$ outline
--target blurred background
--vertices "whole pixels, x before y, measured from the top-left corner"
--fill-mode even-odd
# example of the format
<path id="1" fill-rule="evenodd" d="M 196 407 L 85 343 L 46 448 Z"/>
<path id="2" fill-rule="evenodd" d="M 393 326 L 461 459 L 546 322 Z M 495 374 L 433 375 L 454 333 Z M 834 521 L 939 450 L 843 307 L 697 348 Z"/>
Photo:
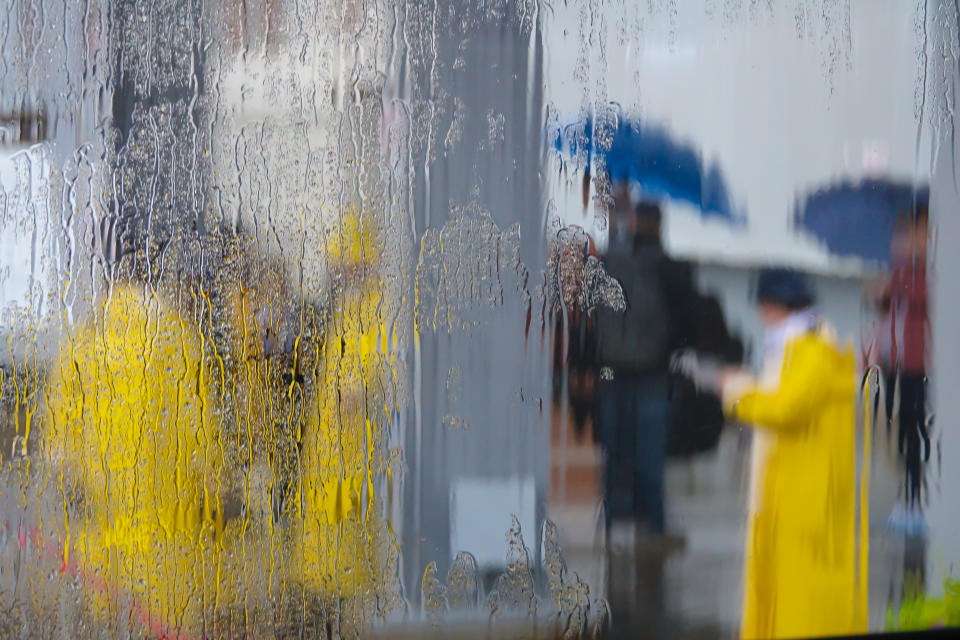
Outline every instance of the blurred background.
<path id="1" fill-rule="evenodd" d="M 955 99 L 960 73 L 960 15 L 950 2 L 601 2 L 498 0 L 480 2 L 160 0 L 4 0 L 0 45 L 0 514 L 0 629 L 8 637 L 364 637 L 375 636 L 754 637 L 848 634 L 960 624 L 955 564 L 960 548 L 954 457 L 960 453 L 950 381 L 959 376 L 954 273 L 958 254 Z M 802 343 L 819 354 L 805 365 Z"/>

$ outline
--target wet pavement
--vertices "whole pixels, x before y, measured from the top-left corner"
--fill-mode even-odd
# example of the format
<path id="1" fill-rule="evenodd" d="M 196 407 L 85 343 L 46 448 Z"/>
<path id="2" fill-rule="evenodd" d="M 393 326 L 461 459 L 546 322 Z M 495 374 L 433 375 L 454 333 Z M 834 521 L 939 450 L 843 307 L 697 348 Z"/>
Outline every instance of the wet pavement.
<path id="1" fill-rule="evenodd" d="M 564 464 L 554 464 L 553 496 L 548 515 L 557 523 L 567 563 L 593 590 L 609 600 L 616 636 L 647 637 L 737 637 L 742 591 L 749 437 L 736 429 L 726 430 L 716 451 L 684 461 L 669 461 L 666 482 L 667 525 L 671 540 L 633 544 L 634 535 L 629 525 L 614 525 L 609 546 L 602 535 L 599 505 L 600 456 L 589 437 L 579 439 L 569 433 L 554 433 L 554 447 L 565 441 Z M 889 605 L 898 603 L 903 591 L 904 574 L 924 566 L 923 543 L 886 530 L 884 526 L 893 506 L 900 475 L 895 460 L 881 441 L 872 455 L 869 626 L 871 631 L 883 630 Z M 571 480 L 564 487 L 563 478 Z"/>
<path id="2" fill-rule="evenodd" d="M 610 605 L 613 637 L 733 638 L 737 636 L 742 590 L 749 440 L 743 432 L 728 428 L 714 453 L 668 462 L 666 485 L 668 539 L 636 541 L 631 526 L 617 523 L 608 539 L 604 536 L 599 496 L 601 457 L 588 432 L 579 438 L 571 431 L 553 434 L 552 498 L 547 515 L 556 523 L 567 567 L 590 587 L 592 597 L 604 597 Z M 921 542 L 888 532 L 884 526 L 895 499 L 901 474 L 886 442 L 880 441 L 871 460 L 870 631 L 883 630 L 889 605 L 897 604 L 906 585 L 924 582 L 925 549 Z M 0 591 L 8 602 L 21 595 L 25 585 L 45 584 L 44 571 L 57 572 L 58 557 L 39 564 L 25 560 L 17 543 L 15 522 L 24 502 L 15 489 L 16 474 L 6 476 L 8 505 L 2 510 L 11 524 L 0 533 L 3 566 L 19 568 L 2 576 Z M 391 637 L 402 637 L 408 630 L 412 637 L 429 636 L 431 630 L 419 623 L 407 629 L 404 625 L 387 627 Z M 457 627 L 458 635 L 490 636 L 485 623 L 473 621 Z M 44 594 L 34 593 L 32 603 L 40 610 L 54 610 L 43 604 Z M 76 615 L 72 608 L 60 606 L 61 615 Z M 64 602 L 79 603 L 83 596 L 79 593 Z"/>

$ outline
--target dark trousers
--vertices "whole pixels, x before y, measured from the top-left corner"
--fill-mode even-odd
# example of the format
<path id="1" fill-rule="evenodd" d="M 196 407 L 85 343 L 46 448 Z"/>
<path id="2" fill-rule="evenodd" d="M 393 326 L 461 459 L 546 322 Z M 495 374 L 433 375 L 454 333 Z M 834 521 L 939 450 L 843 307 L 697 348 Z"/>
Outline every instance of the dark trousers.
<path id="1" fill-rule="evenodd" d="M 663 376 L 630 376 L 617 374 L 615 380 L 601 382 L 596 417 L 598 433 L 604 451 L 604 486 L 606 506 L 605 512 L 608 529 L 612 518 L 633 516 L 646 523 L 652 533 L 662 533 L 664 529 L 664 470 L 669 411 L 667 379 Z"/>
<path id="2" fill-rule="evenodd" d="M 905 485 L 907 504 L 917 504 L 920 500 L 923 462 L 929 459 L 930 451 L 930 444 L 926 421 L 926 377 L 922 374 L 899 373 L 900 389 L 898 444 L 898 451 L 904 456 L 906 469 Z M 892 413 L 896 374 L 889 374 L 887 384 L 887 403 L 888 415 Z"/>

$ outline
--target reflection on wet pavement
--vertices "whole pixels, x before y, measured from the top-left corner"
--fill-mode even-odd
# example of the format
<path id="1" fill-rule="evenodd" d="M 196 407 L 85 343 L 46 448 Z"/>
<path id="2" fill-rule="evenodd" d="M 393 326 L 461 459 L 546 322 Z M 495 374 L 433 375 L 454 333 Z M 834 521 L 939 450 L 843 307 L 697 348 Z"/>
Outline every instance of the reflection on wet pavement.
<path id="1" fill-rule="evenodd" d="M 614 629 L 626 637 L 737 637 L 742 601 L 747 472 L 749 457 L 749 440 L 735 428 L 727 428 L 715 452 L 689 460 L 667 463 L 667 529 L 683 542 L 636 542 L 629 525 L 616 526 L 608 547 L 604 540 L 596 479 L 601 472 L 600 461 L 589 438 L 580 439 L 570 434 L 566 439 L 565 463 L 568 477 L 582 482 L 564 488 L 566 499 L 551 501 L 550 514 L 560 528 L 568 566 L 591 585 L 596 585 L 610 602 Z M 923 585 L 924 547 L 922 540 L 886 531 L 884 524 L 894 501 L 899 473 L 892 457 L 881 449 L 874 457 L 874 476 L 871 506 L 869 629 L 873 631 L 884 630 L 888 606 L 897 607 L 911 579 Z M 555 463 L 554 496 L 562 486 L 563 474 Z M 559 425 L 555 424 L 554 446 L 561 445 Z"/>

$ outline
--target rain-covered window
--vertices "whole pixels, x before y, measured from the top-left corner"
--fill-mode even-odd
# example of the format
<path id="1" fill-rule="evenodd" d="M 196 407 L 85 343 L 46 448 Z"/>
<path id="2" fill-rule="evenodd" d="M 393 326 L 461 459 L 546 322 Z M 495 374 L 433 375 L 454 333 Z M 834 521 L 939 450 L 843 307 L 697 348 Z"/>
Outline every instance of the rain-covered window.
<path id="1" fill-rule="evenodd" d="M 0 637 L 480 637 L 805 637 L 960 625 L 957 466 L 957 295 L 960 195 L 955 114 L 960 71 L 960 15 L 953 2 L 467 0 L 460 2 L 273 0 L 3 0 L 0 33 Z"/>

